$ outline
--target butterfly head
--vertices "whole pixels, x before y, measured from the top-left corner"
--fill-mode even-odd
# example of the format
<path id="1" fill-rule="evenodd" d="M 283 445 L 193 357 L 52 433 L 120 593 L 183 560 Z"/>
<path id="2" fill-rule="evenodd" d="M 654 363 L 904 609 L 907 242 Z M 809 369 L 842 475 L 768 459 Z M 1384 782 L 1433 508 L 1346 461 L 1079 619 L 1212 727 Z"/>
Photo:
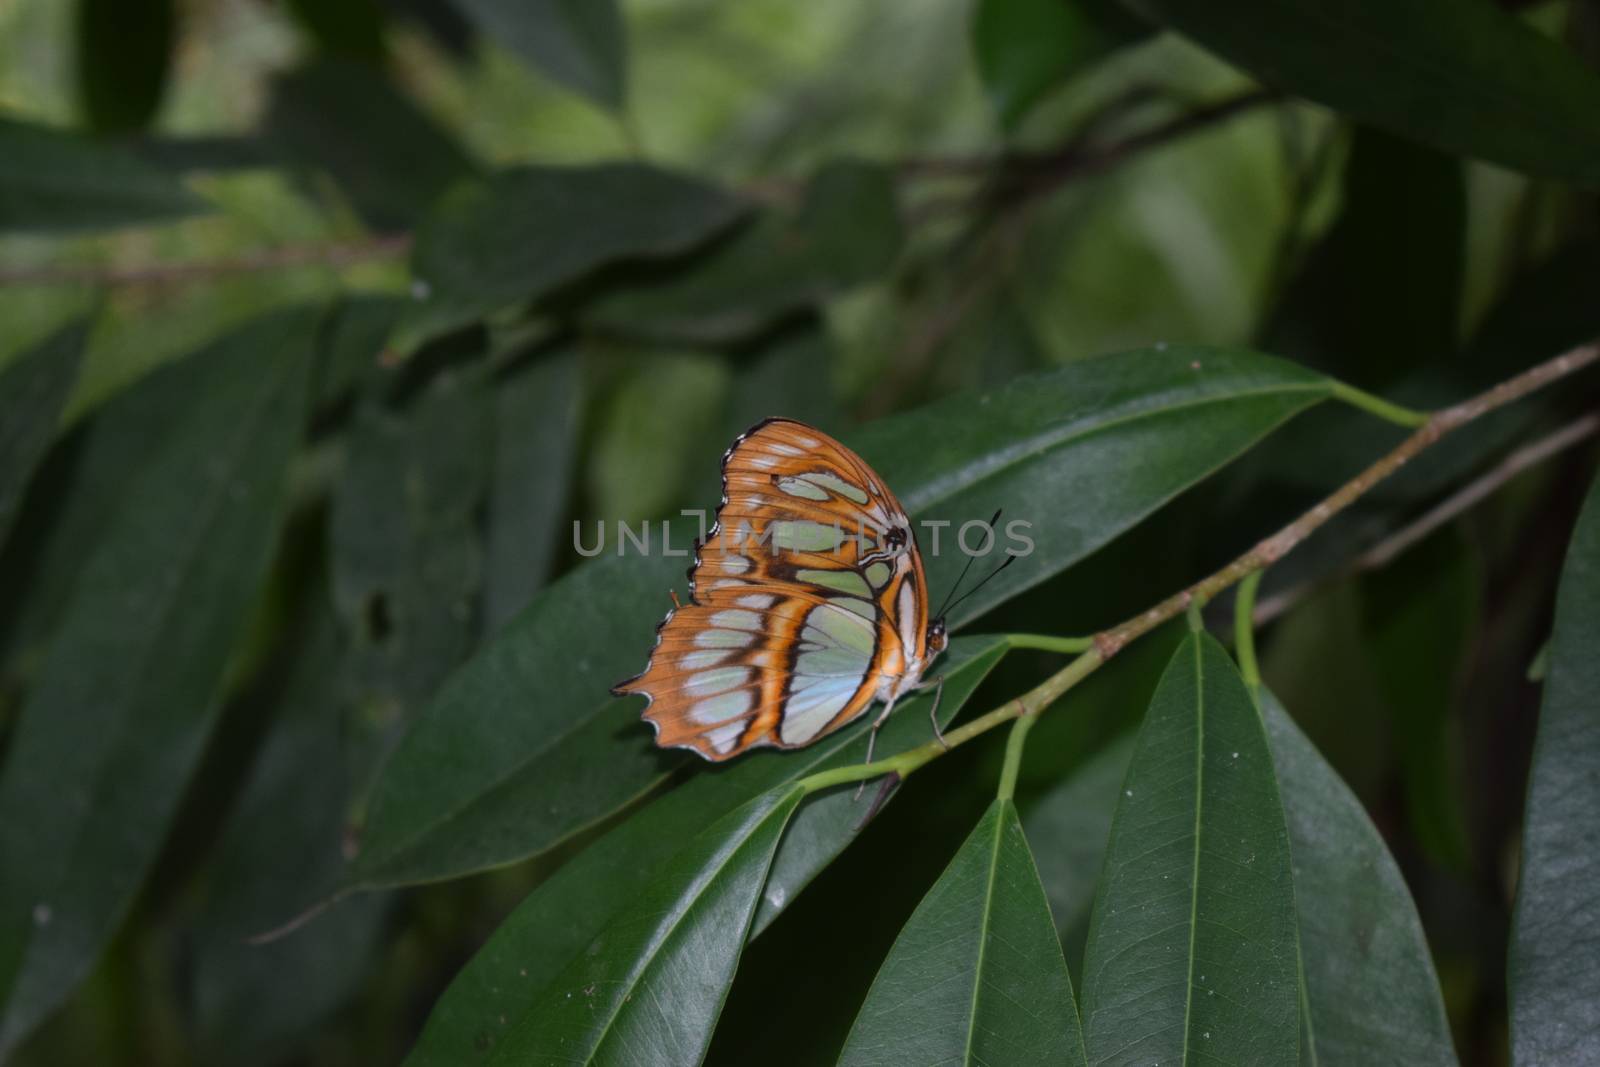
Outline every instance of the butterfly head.
<path id="1" fill-rule="evenodd" d="M 930 621 L 927 628 L 926 639 L 927 652 L 930 657 L 944 651 L 948 645 L 948 634 L 945 619 L 941 616 Z"/>

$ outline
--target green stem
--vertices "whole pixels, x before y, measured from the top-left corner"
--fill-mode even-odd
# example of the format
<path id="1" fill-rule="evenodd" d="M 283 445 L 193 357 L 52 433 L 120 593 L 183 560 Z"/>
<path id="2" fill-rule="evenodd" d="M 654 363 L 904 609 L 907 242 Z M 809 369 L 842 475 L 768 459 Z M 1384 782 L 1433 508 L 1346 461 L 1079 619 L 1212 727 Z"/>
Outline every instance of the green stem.
<path id="1" fill-rule="evenodd" d="M 1420 427 L 1428 421 L 1430 414 L 1406 408 L 1342 382 L 1333 381 L 1333 396 L 1338 399 L 1396 425 L 1408 428 Z"/>
<path id="2" fill-rule="evenodd" d="M 1033 711 L 1018 717 L 1008 738 L 1003 767 L 997 793 L 997 799 L 1008 801 L 1014 797 L 1016 783 L 1027 734 L 1037 719 L 1039 712 Z"/>
<path id="3" fill-rule="evenodd" d="M 1253 615 L 1257 591 L 1263 572 L 1258 570 L 1245 576 L 1239 586 L 1234 605 L 1235 650 L 1243 678 L 1253 695 L 1259 695 L 1261 680 L 1255 649 Z"/>
<path id="4" fill-rule="evenodd" d="M 1033 649 L 1072 654 L 1082 653 L 1092 648 L 1094 643 L 1092 637 L 1067 637 L 1033 634 L 1010 634 L 1004 636 L 1009 649 Z"/>

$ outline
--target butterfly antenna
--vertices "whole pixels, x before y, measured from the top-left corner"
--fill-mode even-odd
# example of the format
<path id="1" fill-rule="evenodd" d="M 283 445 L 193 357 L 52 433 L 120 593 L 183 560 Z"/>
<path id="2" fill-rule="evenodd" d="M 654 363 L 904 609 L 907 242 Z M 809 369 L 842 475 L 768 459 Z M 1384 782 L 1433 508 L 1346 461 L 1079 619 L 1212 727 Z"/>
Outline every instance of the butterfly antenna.
<path id="1" fill-rule="evenodd" d="M 937 619 L 945 617 L 947 609 L 952 606 L 951 599 L 959 588 L 966 577 L 977 557 L 969 556 L 967 562 L 957 580 L 946 595 L 945 601 L 933 617 Z M 1001 510 L 997 509 L 989 524 L 991 528 L 996 525 L 1001 514 Z"/>
<path id="2" fill-rule="evenodd" d="M 944 617 L 945 611 L 951 610 L 980 589 L 1020 557 L 1016 555 L 1008 555 L 1004 561 L 974 586 L 960 597 L 948 604 L 946 608 L 941 611 L 940 618 Z"/>

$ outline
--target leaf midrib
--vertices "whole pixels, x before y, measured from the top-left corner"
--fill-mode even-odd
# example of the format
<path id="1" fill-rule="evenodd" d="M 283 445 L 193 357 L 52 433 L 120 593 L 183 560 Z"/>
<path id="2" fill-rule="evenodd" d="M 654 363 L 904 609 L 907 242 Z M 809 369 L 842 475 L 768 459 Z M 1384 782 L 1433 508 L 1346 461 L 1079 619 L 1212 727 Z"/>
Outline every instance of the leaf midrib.
<path id="1" fill-rule="evenodd" d="M 1196 731 L 1194 844 L 1191 875 L 1191 908 L 1189 920 L 1189 935 L 1182 1063 L 1187 1065 L 1191 1038 L 1191 1022 L 1193 998 L 1202 831 L 1205 705 L 1202 643 L 1192 636 L 1195 663 Z"/>
<path id="2" fill-rule="evenodd" d="M 1003 808 L 1005 802 L 997 799 L 993 816 L 994 830 L 978 937 L 977 956 L 975 963 L 973 989 L 971 997 L 963 1060 L 968 1065 L 973 1063 L 973 1038 L 976 1028 L 978 1009 L 983 982 L 983 971 L 993 906 L 994 890 L 1004 823 Z"/>

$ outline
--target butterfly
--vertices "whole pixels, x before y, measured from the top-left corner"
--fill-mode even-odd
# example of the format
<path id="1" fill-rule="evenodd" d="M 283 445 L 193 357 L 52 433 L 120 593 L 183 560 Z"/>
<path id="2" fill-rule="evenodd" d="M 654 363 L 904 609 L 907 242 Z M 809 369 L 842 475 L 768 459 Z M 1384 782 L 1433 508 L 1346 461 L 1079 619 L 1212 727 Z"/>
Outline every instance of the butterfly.
<path id="1" fill-rule="evenodd" d="M 735 439 L 722 460 L 723 497 L 714 524 L 697 546 L 689 573 L 690 600 L 670 610 L 661 624 L 645 671 L 611 690 L 615 695 L 643 694 L 649 702 L 642 716 L 655 727 L 658 746 L 690 748 L 709 760 L 723 761 L 760 745 L 788 749 L 806 746 L 859 718 L 876 699 L 885 705 L 873 725 L 867 761 L 877 732 L 900 698 L 921 685 L 924 672 L 949 641 L 943 617 L 930 619 L 927 581 L 911 521 L 883 480 L 853 451 L 824 433 L 796 420 L 769 417 Z"/>

